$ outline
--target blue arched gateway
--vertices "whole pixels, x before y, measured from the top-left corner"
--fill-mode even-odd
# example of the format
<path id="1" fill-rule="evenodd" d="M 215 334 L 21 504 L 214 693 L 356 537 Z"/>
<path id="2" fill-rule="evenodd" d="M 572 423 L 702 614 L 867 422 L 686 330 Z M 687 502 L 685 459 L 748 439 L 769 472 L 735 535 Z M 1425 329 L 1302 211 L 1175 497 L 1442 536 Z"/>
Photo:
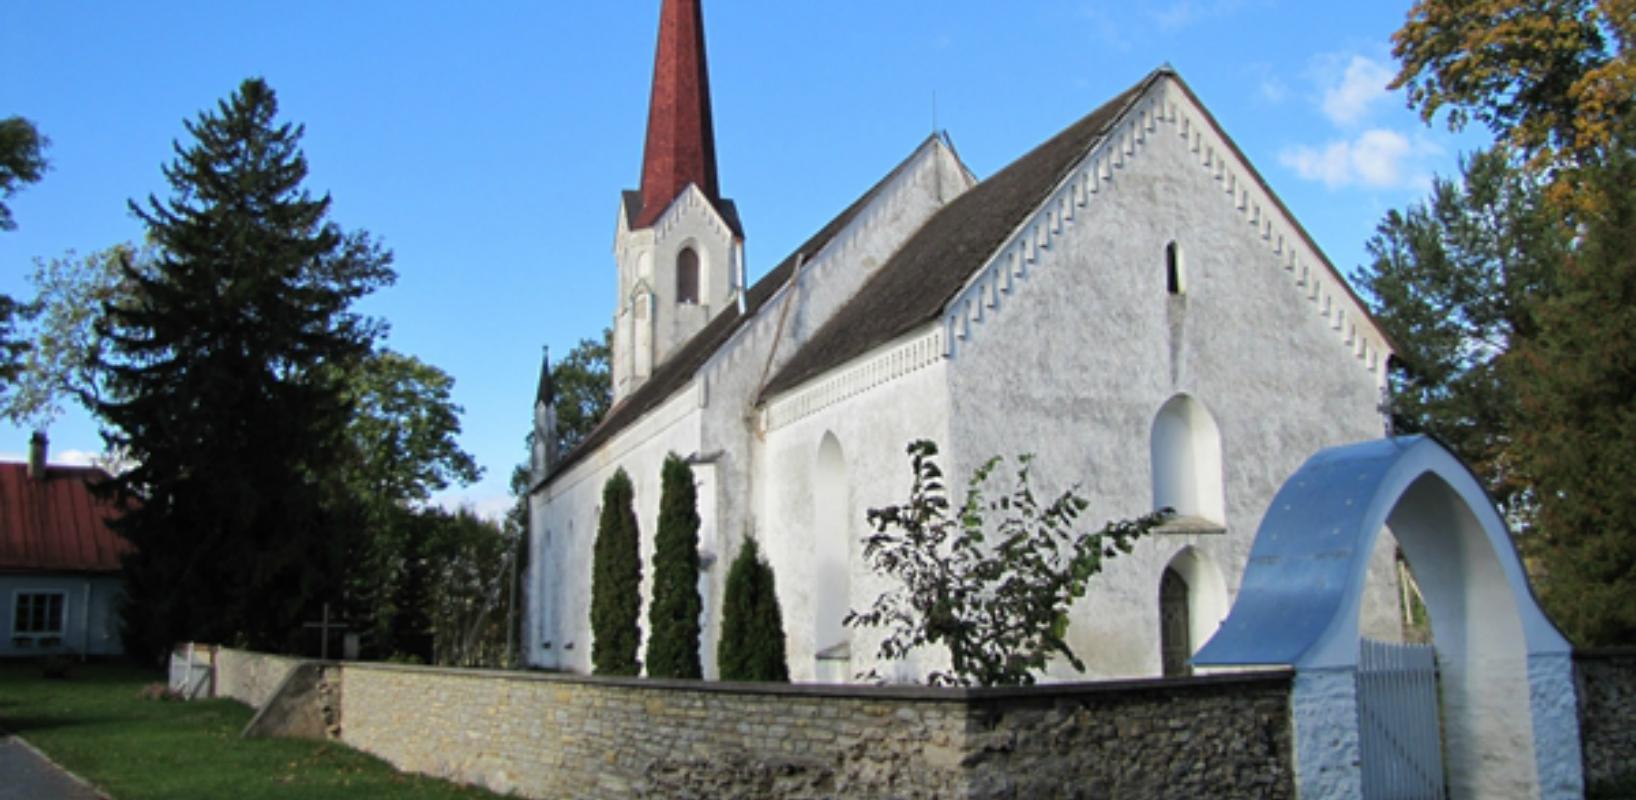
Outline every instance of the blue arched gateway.
<path id="1" fill-rule="evenodd" d="M 1309 459 L 1277 492 L 1258 531 L 1237 599 L 1225 622 L 1192 661 L 1199 667 L 1288 665 L 1296 670 L 1294 708 L 1298 781 L 1302 797 L 1441 796 L 1444 775 L 1430 775 L 1428 795 L 1402 789 L 1405 773 L 1416 772 L 1414 748 L 1439 756 L 1438 711 L 1442 720 L 1441 751 L 1449 794 L 1454 797 L 1580 797 L 1583 786 L 1570 645 L 1538 607 L 1503 519 L 1470 470 L 1438 442 L 1416 435 L 1325 449 Z M 1358 618 L 1369 554 L 1384 527 L 1393 532 L 1424 597 L 1433 631 L 1436 672 L 1424 670 L 1430 691 L 1412 708 L 1373 709 L 1370 674 L 1383 649 L 1360 638 Z M 1432 728 L 1414 730 L 1417 716 Z M 1387 728 L 1372 740 L 1371 725 Z M 1398 661 L 1392 672 L 1413 672 Z M 1370 652 L 1360 673 L 1360 653 Z M 1413 683 L 1389 677 L 1386 684 Z"/>

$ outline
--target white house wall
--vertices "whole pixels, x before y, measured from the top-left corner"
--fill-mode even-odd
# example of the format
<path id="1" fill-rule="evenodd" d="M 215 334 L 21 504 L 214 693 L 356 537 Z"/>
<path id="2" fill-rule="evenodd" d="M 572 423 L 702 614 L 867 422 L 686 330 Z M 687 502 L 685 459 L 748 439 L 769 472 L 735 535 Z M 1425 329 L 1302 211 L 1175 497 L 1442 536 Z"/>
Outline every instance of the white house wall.
<path id="1" fill-rule="evenodd" d="M 1095 676 L 1151 675 L 1160 672 L 1158 588 L 1165 566 L 1189 546 L 1220 570 L 1230 593 L 1236 592 L 1256 527 L 1273 493 L 1307 456 L 1325 446 L 1380 436 L 1381 370 L 1349 344 L 1284 267 L 1265 234 L 1276 221 L 1266 200 L 1250 224 L 1238 195 L 1223 191 L 1222 173 L 1238 186 L 1252 185 L 1247 172 L 1218 139 L 1203 141 L 1215 151 L 1208 167 L 1196 150 L 1203 116 L 1163 80 L 1148 98 L 1158 110 L 1098 152 L 1100 178 L 1068 218 L 1053 214 L 1048 245 L 1030 249 L 1036 259 L 1011 272 L 1010 291 L 983 294 L 981 315 L 968 313 L 951 324 L 949 471 L 951 485 L 960 486 L 973 467 L 994 454 L 1034 453 L 1038 486 L 1053 492 L 1077 482 L 1092 505 L 1091 523 L 1152 511 L 1149 435 L 1157 412 L 1175 395 L 1188 394 L 1207 409 L 1220 430 L 1226 532 L 1156 534 L 1110 563 L 1074 614 L 1069 643 Z M 1388 637 L 1396 628 L 1389 546 L 1375 564 L 1387 603 L 1366 611 L 1366 629 Z M 1166 244 L 1180 244 L 1185 293 L 1174 297 L 1167 292 Z M 1053 675 L 1072 678 L 1072 670 L 1059 664 Z"/>

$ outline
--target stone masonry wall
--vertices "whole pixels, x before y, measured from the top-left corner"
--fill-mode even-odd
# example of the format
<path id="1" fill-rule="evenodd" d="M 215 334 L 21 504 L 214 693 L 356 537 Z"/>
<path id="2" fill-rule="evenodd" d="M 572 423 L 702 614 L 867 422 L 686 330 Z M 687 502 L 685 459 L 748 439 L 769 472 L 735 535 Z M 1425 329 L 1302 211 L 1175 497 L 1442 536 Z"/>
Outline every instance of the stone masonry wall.
<path id="1" fill-rule="evenodd" d="M 291 670 L 303 662 L 297 659 L 221 647 L 215 650 L 216 663 L 215 696 L 233 699 L 257 709 L 264 706 Z"/>
<path id="2" fill-rule="evenodd" d="M 1636 647 L 1575 653 L 1578 701 L 1580 708 L 1580 730 L 1586 785 L 1590 787 L 1636 772 L 1636 727 L 1629 722 L 1636 717 Z"/>
<path id="3" fill-rule="evenodd" d="M 735 684 L 625 680 L 347 663 L 344 669 L 341 723 L 343 741 L 403 768 L 540 798 L 688 797 L 709 798 L 931 797 L 1293 797 L 1287 674 L 1265 674 L 1176 681 L 1145 681 L 984 691 L 859 687 L 772 687 Z"/>

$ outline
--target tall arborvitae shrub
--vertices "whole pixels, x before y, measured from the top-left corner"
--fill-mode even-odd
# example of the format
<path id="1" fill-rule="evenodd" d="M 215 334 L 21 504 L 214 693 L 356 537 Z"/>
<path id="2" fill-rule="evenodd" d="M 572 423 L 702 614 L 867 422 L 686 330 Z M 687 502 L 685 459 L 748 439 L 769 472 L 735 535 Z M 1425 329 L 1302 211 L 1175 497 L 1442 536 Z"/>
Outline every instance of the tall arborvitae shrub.
<path id="1" fill-rule="evenodd" d="M 747 539 L 729 570 L 724 594 L 722 627 L 717 656 L 721 680 L 788 682 L 785 647 L 785 638 L 772 568 L 760 556 L 754 539 Z"/>
<path id="2" fill-rule="evenodd" d="M 637 521 L 633 507 L 634 491 L 628 475 L 621 468 L 605 483 L 598 531 L 594 552 L 591 615 L 593 637 L 592 660 L 595 673 L 607 675 L 637 675 L 641 669 L 638 661 L 641 570 Z"/>
<path id="3" fill-rule="evenodd" d="M 699 569 L 697 534 L 700 522 L 696 507 L 696 490 L 691 466 L 672 453 L 663 464 L 661 499 L 654 560 L 654 578 L 646 664 L 648 676 L 667 678 L 700 678 L 702 674 L 699 656 L 702 603 L 697 588 Z"/>

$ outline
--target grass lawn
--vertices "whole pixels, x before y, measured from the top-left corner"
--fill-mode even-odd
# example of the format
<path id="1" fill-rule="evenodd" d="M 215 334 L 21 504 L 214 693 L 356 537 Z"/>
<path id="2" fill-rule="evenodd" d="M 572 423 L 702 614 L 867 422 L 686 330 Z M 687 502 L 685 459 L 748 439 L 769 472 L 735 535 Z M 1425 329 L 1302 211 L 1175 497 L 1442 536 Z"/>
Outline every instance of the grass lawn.
<path id="1" fill-rule="evenodd" d="M 164 680 L 162 675 L 114 664 L 74 664 L 67 679 L 45 679 L 37 662 L 0 662 L 0 727 L 19 735 L 118 800 L 308 798 L 490 798 L 498 795 L 429 778 L 400 774 L 380 760 L 334 743 L 276 739 L 242 740 L 238 735 L 253 713 L 232 700 L 174 702 L 141 698 L 142 687 Z"/>

